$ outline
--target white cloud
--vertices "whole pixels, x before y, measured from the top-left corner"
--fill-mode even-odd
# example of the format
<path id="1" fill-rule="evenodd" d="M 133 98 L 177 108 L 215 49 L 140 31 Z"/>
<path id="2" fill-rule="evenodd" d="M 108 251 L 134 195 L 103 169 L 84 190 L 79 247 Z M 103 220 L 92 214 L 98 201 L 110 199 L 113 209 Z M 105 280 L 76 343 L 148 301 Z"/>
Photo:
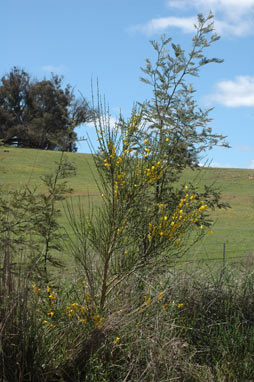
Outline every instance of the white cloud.
<path id="1" fill-rule="evenodd" d="M 194 25 L 197 19 L 194 17 L 181 18 L 175 17 L 165 17 L 163 18 L 159 18 L 150 20 L 150 21 L 145 24 L 142 24 L 134 26 L 129 29 L 132 31 L 140 31 L 146 34 L 150 35 L 156 33 L 160 33 L 164 31 L 166 29 L 170 27 L 176 27 L 182 29 L 184 33 L 190 33 L 194 31 Z"/>
<path id="2" fill-rule="evenodd" d="M 253 23 L 254 15 L 254 0 L 172 0 L 168 0 L 167 4 L 169 8 L 174 8 L 181 12 L 192 11 L 205 14 L 205 15 L 212 11 L 215 16 L 214 23 L 215 29 L 218 34 L 223 34 L 232 35 L 238 37 L 254 34 L 254 27 Z M 140 31 L 146 34 L 150 35 L 154 33 L 161 33 L 171 27 L 176 27 L 181 29 L 185 33 L 192 33 L 194 29 L 193 26 L 197 21 L 196 17 L 177 17 L 172 16 L 152 19 L 146 23 L 133 26 L 128 30 L 135 31 Z"/>
<path id="3" fill-rule="evenodd" d="M 59 74 L 63 74 L 66 70 L 67 69 L 66 66 L 61 64 L 61 65 L 56 66 L 52 65 L 46 65 L 42 67 L 41 66 L 41 70 L 46 72 Z"/>
<path id="4" fill-rule="evenodd" d="M 197 12 L 201 12 L 207 14 L 211 10 L 215 15 L 215 27 L 216 31 L 220 34 L 228 34 L 238 36 L 238 37 L 243 36 L 250 34 L 253 34 L 254 30 L 253 26 L 254 8 L 254 4 L 253 0 L 191 0 L 193 1 L 185 0 L 168 0 L 167 3 L 168 7 L 183 10 L 190 9 L 194 8 Z"/>
<path id="5" fill-rule="evenodd" d="M 229 21 L 224 21 L 215 19 L 214 24 L 215 29 L 218 34 L 221 35 L 225 34 L 232 35 L 239 37 L 245 36 L 253 33 L 253 25 L 249 22 L 242 21 L 238 23 L 235 22 L 233 23 Z"/>
<path id="6" fill-rule="evenodd" d="M 215 13 L 222 13 L 228 18 L 233 19 L 238 19 L 244 16 L 249 15 L 250 12 L 254 10 L 254 5 L 253 0 L 191 0 L 193 1 L 187 0 L 169 0 L 166 4 L 170 7 L 181 9 L 186 8 L 196 8 L 200 12 L 208 12 L 211 10 Z"/>
<path id="7" fill-rule="evenodd" d="M 254 76 L 239 76 L 234 80 L 227 80 L 216 83 L 216 89 L 215 93 L 207 97 L 210 101 L 214 101 L 219 103 L 227 107 L 243 107 L 241 106 L 250 107 L 254 107 Z"/>
<path id="8" fill-rule="evenodd" d="M 115 118 L 111 116 L 110 115 L 109 122 L 111 129 L 114 129 L 115 128 L 117 123 L 118 123 L 118 120 Z M 88 122 L 90 123 L 86 123 L 85 126 L 91 128 L 95 128 L 95 124 L 92 122 Z M 105 120 L 106 124 L 107 126 L 108 121 L 106 116 L 107 123 Z"/>

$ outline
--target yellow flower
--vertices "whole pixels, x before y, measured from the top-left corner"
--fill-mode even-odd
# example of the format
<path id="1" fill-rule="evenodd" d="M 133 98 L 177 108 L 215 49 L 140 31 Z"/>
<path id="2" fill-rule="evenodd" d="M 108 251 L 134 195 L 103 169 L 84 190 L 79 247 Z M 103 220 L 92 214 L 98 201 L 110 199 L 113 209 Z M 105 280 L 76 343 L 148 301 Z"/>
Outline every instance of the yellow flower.
<path id="1" fill-rule="evenodd" d="M 116 337 L 113 342 L 113 344 L 115 344 L 119 343 L 120 339 L 119 337 Z"/>
<path id="2" fill-rule="evenodd" d="M 51 328 L 55 327 L 54 326 L 54 325 L 46 320 L 43 320 L 42 323 L 47 325 Z"/>
<path id="3" fill-rule="evenodd" d="M 47 314 L 52 317 L 54 316 L 54 312 L 51 311 L 51 312 Z"/>
<path id="4" fill-rule="evenodd" d="M 37 294 L 39 293 L 41 289 L 39 288 L 34 284 L 33 286 L 34 294 L 38 295 Z"/>
<path id="5" fill-rule="evenodd" d="M 188 191 L 188 186 L 186 184 L 185 189 L 185 191 Z"/>
<path id="6" fill-rule="evenodd" d="M 168 217 L 166 216 L 164 216 L 164 220 L 167 221 Z"/>
<path id="7" fill-rule="evenodd" d="M 157 298 L 158 301 L 161 301 L 163 297 L 163 293 L 161 292 Z"/>
<path id="8" fill-rule="evenodd" d="M 145 301 L 144 304 L 144 305 L 148 306 L 151 302 L 151 296 L 146 297 L 148 296 L 144 296 Z"/>
<path id="9" fill-rule="evenodd" d="M 148 144 L 149 142 L 146 138 L 144 141 L 144 144 Z"/>
<path id="10" fill-rule="evenodd" d="M 96 323 L 96 327 L 99 328 L 101 327 L 104 320 L 104 318 L 99 318 L 101 319 L 97 322 Z"/>
<path id="11" fill-rule="evenodd" d="M 145 151 L 148 153 L 150 153 L 151 149 L 149 148 L 145 148 Z"/>
<path id="12" fill-rule="evenodd" d="M 169 138 L 165 138 L 165 142 L 168 142 L 169 140 Z"/>
<path id="13" fill-rule="evenodd" d="M 183 303 L 179 303 L 177 306 L 179 309 L 183 307 L 184 304 Z"/>
<path id="14" fill-rule="evenodd" d="M 50 297 L 48 298 L 52 300 L 52 303 L 55 299 L 56 300 L 55 292 L 53 292 L 47 297 Z"/>
<path id="15" fill-rule="evenodd" d="M 207 207 L 207 205 L 202 205 L 199 209 L 199 211 L 204 211 Z"/>

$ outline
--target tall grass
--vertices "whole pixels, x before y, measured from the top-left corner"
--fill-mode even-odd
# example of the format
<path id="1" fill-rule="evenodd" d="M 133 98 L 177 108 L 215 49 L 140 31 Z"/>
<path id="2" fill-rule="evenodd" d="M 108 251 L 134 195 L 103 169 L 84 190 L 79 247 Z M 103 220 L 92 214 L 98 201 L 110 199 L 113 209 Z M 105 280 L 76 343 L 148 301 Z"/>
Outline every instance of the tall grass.
<path id="1" fill-rule="evenodd" d="M 50 281 L 38 276 L 37 269 L 33 267 L 35 259 L 39 259 L 41 254 L 39 248 L 31 240 L 24 243 L 26 249 L 21 252 L 22 242 L 17 240 L 23 231 L 13 232 L 13 219 L 8 231 L 2 232 L 3 244 L 1 250 L 1 274 L 0 317 L 1 321 L 0 344 L 0 374 L 3 381 L 179 381 L 251 381 L 254 377 L 253 355 L 254 345 L 254 302 L 253 298 L 254 272 L 250 267 L 236 270 L 227 268 L 222 272 L 213 272 L 203 269 L 182 270 L 178 267 L 168 269 L 160 275 L 152 269 L 145 272 L 137 271 L 115 287 L 113 294 L 109 294 L 106 305 L 101 312 L 96 297 L 92 295 L 87 281 L 80 272 L 80 265 L 72 276 L 72 282 L 51 275 Z M 21 226 L 21 215 L 17 215 Z M 27 224 L 26 218 L 22 223 Z"/>
<path id="2" fill-rule="evenodd" d="M 235 270 L 228 268 L 212 272 L 204 269 L 182 269 L 170 263 L 142 263 L 137 267 L 131 262 L 123 263 L 114 260 L 110 266 L 100 257 L 101 243 L 95 239 L 101 236 L 106 244 L 103 228 L 109 235 L 108 225 L 102 225 L 106 215 L 99 210 L 89 217 L 81 208 L 78 215 L 74 214 L 70 204 L 67 210 L 73 232 L 72 238 L 62 234 L 61 227 L 57 224 L 59 212 L 58 204 L 65 196 L 68 189 L 62 176 L 64 172 L 61 166 L 56 169 L 58 175 L 44 178 L 49 190 L 44 195 L 28 189 L 2 194 L 0 216 L 1 222 L 0 335 L 0 374 L 3 381 L 159 381 L 251 381 L 254 377 L 253 355 L 254 345 L 254 309 L 253 290 L 254 272 L 250 266 Z M 71 274 L 63 266 L 52 273 L 53 266 L 60 265 L 58 259 L 65 244 L 76 263 L 76 270 Z M 114 250 L 119 259 L 126 258 L 120 240 Z M 172 252 L 172 242 L 168 248 L 172 255 L 179 254 L 179 246 Z M 126 248 L 134 245 L 126 240 L 122 240 Z M 148 235 L 154 233 L 147 223 Z M 105 283 L 105 265 L 109 273 Z M 155 247 L 165 249 L 165 244 L 160 247 L 158 243 Z M 181 209 L 186 201 L 181 200 Z M 200 208 L 199 202 L 194 208 Z"/>

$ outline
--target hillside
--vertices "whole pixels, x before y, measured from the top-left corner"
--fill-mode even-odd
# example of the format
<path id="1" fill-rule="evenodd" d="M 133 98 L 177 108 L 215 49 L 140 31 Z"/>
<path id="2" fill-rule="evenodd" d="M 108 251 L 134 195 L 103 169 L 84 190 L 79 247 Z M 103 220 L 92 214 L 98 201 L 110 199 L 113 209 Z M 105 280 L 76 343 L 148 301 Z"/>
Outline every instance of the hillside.
<path id="1" fill-rule="evenodd" d="M 228 259 L 231 257 L 244 257 L 243 262 L 251 261 L 254 256 L 253 226 L 254 220 L 254 179 L 249 179 L 252 170 L 239 169 L 201 168 L 199 173 L 188 171 L 185 172 L 181 183 L 187 184 L 195 179 L 200 189 L 203 184 L 209 184 L 214 183 L 216 187 L 220 189 L 222 193 L 223 200 L 229 202 L 232 208 L 227 210 L 219 210 L 211 213 L 215 223 L 213 229 L 213 234 L 206 237 L 203 242 L 195 246 L 188 255 L 188 258 L 207 258 L 212 259 L 218 258 L 222 259 L 223 249 L 223 244 L 226 243 L 226 255 Z M 41 176 L 54 171 L 56 164 L 62 153 L 58 152 L 28 149 L 6 148 L 0 148 L 0 183 L 4 185 L 5 189 L 12 188 L 16 189 L 23 185 L 27 185 L 30 187 L 41 187 Z M 97 203 L 101 200 L 99 196 L 94 175 L 94 166 L 92 156 L 88 154 L 66 153 L 67 158 L 77 167 L 77 175 L 69 179 L 70 184 L 74 191 L 73 195 L 74 203 L 80 198 L 86 209 L 90 201 Z"/>

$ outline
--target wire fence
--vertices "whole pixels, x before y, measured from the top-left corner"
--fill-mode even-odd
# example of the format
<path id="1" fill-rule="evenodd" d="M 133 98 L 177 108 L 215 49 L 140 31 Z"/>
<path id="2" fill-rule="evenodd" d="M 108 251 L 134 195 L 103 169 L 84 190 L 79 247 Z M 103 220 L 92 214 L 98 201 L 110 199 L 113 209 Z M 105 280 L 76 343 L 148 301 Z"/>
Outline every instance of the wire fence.
<path id="1" fill-rule="evenodd" d="M 178 260 L 177 263 L 180 264 L 191 264 L 216 262 L 223 267 L 230 264 L 233 265 L 239 264 L 248 265 L 254 265 L 254 248 L 243 248 L 239 249 L 239 246 L 235 245 L 235 249 L 232 244 L 222 243 L 217 243 L 217 245 L 212 247 L 208 249 L 204 247 L 198 248 L 188 251 L 184 258 Z M 239 255 L 233 255 L 238 252 L 242 253 Z"/>

